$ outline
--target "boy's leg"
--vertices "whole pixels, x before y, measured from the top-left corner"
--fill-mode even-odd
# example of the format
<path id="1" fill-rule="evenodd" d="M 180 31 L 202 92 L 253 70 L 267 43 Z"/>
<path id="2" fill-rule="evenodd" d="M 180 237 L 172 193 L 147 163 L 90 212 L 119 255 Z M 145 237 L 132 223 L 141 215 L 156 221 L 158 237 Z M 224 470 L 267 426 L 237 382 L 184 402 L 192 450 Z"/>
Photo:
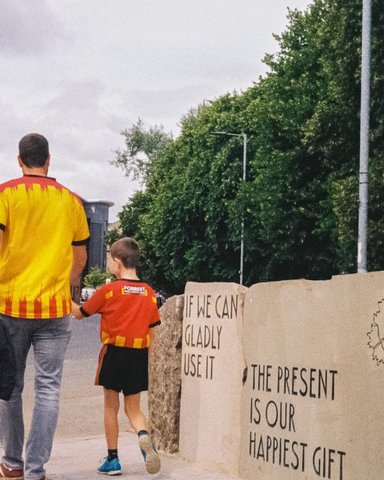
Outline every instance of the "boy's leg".
<path id="1" fill-rule="evenodd" d="M 104 387 L 104 423 L 107 446 L 109 450 L 117 449 L 118 445 L 119 426 L 118 423 L 118 413 L 120 404 L 119 399 L 119 393 L 113 390 L 109 390 Z"/>
<path id="2" fill-rule="evenodd" d="M 115 391 L 104 388 L 104 423 L 108 452 L 108 457 L 106 457 L 101 465 L 97 468 L 97 472 L 101 474 L 112 475 L 121 475 L 121 466 L 117 454 L 117 450 L 119 430 L 118 422 L 119 400 L 119 393 Z M 113 453 L 113 456 L 109 455 Z"/>
<path id="3" fill-rule="evenodd" d="M 145 416 L 140 409 L 140 398 L 141 394 L 140 393 L 133 395 L 124 396 L 124 405 L 125 413 L 127 416 L 132 427 L 135 431 L 137 433 L 143 430 L 147 431 L 147 424 Z"/>
<path id="4" fill-rule="evenodd" d="M 125 412 L 129 420 L 132 427 L 139 436 L 139 443 L 144 459 L 148 473 L 153 474 L 157 473 L 160 469 L 161 465 L 160 459 L 157 452 L 152 443 L 148 435 L 146 418 L 140 408 L 140 392 L 139 394 L 124 396 L 124 402 Z"/>

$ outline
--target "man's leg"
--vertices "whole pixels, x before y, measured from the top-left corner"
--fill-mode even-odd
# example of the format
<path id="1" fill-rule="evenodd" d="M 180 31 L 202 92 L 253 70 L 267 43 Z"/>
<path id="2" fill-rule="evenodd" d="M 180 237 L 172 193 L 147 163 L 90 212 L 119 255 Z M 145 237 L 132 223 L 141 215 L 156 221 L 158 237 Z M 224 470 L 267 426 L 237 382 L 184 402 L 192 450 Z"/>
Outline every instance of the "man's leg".
<path id="1" fill-rule="evenodd" d="M 20 319 L 1 315 L 1 318 L 11 336 L 14 347 L 17 373 L 16 378 L 16 384 L 10 400 L 8 402 L 0 400 L 0 439 L 4 452 L 2 462 L 7 467 L 13 470 L 21 470 L 24 466 L 23 458 L 24 430 L 22 403 L 22 393 L 24 385 L 24 376 L 27 358 L 30 345 L 31 326 L 30 320 Z"/>
<path id="2" fill-rule="evenodd" d="M 59 397 L 65 352 L 71 336 L 71 326 L 70 315 L 57 319 L 38 320 L 40 327 L 33 332 L 32 343 L 34 351 L 35 369 L 35 403 L 30 431 L 26 447 L 25 470 L 25 478 L 29 480 L 38 480 L 45 476 L 44 464 L 48 461 L 50 456 L 59 413 Z"/>

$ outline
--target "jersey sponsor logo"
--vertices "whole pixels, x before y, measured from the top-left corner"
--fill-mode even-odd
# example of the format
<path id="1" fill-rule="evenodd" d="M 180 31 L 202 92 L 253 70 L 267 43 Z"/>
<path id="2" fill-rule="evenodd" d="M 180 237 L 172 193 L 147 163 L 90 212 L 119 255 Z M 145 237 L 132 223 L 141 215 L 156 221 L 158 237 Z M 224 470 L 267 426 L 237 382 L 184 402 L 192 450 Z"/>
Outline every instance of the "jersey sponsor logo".
<path id="1" fill-rule="evenodd" d="M 135 294 L 142 295 L 146 296 L 147 294 L 145 287 L 133 286 L 124 286 L 123 289 L 123 294 Z"/>

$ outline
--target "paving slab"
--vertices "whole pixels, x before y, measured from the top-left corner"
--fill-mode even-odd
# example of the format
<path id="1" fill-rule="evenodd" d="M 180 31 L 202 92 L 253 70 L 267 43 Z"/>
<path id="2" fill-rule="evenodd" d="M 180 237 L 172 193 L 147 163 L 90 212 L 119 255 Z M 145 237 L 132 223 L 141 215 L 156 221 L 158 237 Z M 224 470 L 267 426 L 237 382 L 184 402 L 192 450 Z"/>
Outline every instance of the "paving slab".
<path id="1" fill-rule="evenodd" d="M 179 454 L 168 455 L 160 452 L 162 466 L 160 472 L 154 475 L 149 475 L 146 471 L 142 456 L 138 446 L 137 435 L 128 432 L 119 436 L 119 456 L 122 467 L 122 475 L 117 478 L 128 478 L 132 480 L 140 480 L 151 478 L 155 480 L 230 480 L 234 477 L 204 469 L 183 459 Z M 86 438 L 61 439 L 54 443 L 51 459 L 47 465 L 47 476 L 53 480 L 88 480 L 101 477 L 96 470 L 106 451 L 105 437 L 101 436 Z"/>

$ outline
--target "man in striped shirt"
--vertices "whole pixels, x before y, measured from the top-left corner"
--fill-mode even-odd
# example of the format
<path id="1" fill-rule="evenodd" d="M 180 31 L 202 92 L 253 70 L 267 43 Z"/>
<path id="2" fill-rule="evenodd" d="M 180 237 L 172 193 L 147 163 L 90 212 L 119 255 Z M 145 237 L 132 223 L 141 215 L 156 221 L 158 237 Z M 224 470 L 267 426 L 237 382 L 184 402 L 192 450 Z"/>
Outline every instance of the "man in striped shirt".
<path id="1" fill-rule="evenodd" d="M 46 139 L 38 134 L 28 134 L 20 140 L 18 161 L 23 173 L 21 178 L 8 181 L 0 186 L 0 318 L 10 333 L 14 345 L 16 357 L 16 385 L 9 402 L 0 401 L 0 439 L 4 452 L 0 467 L 0 478 L 10 478 L 16 480 L 46 480 L 44 465 L 49 459 L 58 417 L 60 386 L 65 353 L 70 337 L 70 318 L 71 308 L 70 279 L 76 279 L 84 267 L 87 258 L 86 247 L 89 240 L 89 231 L 83 206 L 78 196 L 47 175 L 50 162 L 49 146 Z M 26 445 L 25 462 L 23 458 L 24 429 L 21 399 L 27 355 L 31 345 L 34 351 L 36 397 L 31 428 Z"/>

